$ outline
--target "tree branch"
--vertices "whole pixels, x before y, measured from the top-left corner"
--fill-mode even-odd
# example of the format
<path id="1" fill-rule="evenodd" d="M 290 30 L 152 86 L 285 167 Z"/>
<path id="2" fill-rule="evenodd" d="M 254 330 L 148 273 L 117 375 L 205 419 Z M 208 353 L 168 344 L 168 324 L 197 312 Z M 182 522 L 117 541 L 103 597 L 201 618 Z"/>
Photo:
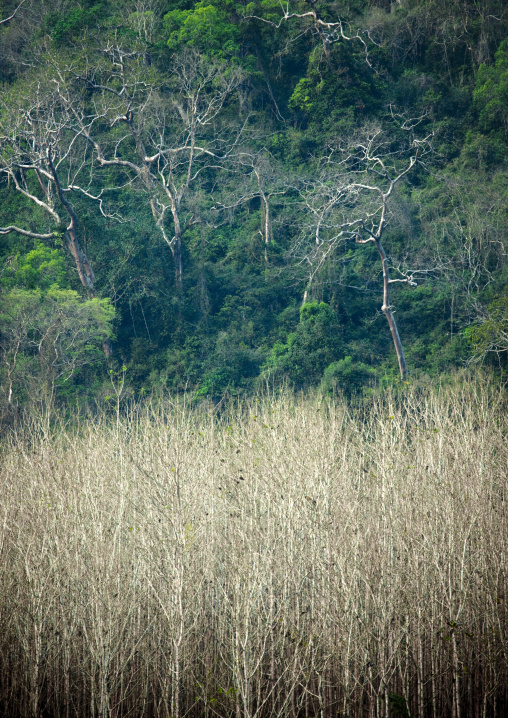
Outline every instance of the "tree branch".
<path id="1" fill-rule="evenodd" d="M 27 0 L 22 0 L 10 16 L 2 20 L 0 20 L 0 25 L 4 24 L 8 22 L 14 18 L 19 10 L 26 1 Z"/>
<path id="2" fill-rule="evenodd" d="M 4 228 L 0 227 L 0 235 L 4 235 L 13 232 L 15 232 L 28 237 L 39 239 L 52 239 L 55 235 L 53 232 L 44 234 L 34 232 L 17 227 L 12 225 Z"/>

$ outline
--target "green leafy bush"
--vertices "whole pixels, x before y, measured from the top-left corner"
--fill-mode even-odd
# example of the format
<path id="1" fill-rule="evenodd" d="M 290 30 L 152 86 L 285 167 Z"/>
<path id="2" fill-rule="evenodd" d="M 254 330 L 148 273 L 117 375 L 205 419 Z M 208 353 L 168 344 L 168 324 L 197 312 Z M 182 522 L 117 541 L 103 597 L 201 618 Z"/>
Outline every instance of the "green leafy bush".
<path id="1" fill-rule="evenodd" d="M 286 342 L 277 342 L 273 347 L 264 368 L 264 373 L 276 381 L 287 379 L 292 383 L 301 387 L 309 386 L 318 383 L 326 367 L 335 359 L 343 353 L 343 345 L 341 328 L 332 309 L 327 303 L 314 301 L 303 305 L 300 311 L 300 321 L 295 331 L 288 335 Z"/>
<path id="2" fill-rule="evenodd" d="M 321 391 L 328 394 L 332 394 L 338 391 L 349 397 L 362 391 L 368 384 L 373 382 L 377 376 L 376 369 L 361 362 L 355 362 L 351 356 L 347 356 L 342 359 L 329 365 L 325 370 L 323 376 L 320 386 Z"/>

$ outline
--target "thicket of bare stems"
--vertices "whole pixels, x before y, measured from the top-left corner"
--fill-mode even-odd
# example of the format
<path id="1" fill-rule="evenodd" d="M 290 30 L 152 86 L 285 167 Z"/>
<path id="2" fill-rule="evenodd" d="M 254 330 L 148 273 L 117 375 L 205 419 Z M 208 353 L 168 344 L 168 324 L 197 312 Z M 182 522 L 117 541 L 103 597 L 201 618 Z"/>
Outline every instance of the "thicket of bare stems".
<path id="1" fill-rule="evenodd" d="M 52 429 L 41 419 L 4 442 L 1 468 L 0 563 L 0 713 L 6 717 L 226 717 L 311 716 L 474 718 L 506 715 L 508 704 L 507 565 L 507 423 L 502 394 L 478 383 L 421 394 L 409 390 L 401 400 L 385 395 L 360 412 L 340 402 L 268 396 L 219 418 L 166 400 L 113 419 L 95 418 Z"/>

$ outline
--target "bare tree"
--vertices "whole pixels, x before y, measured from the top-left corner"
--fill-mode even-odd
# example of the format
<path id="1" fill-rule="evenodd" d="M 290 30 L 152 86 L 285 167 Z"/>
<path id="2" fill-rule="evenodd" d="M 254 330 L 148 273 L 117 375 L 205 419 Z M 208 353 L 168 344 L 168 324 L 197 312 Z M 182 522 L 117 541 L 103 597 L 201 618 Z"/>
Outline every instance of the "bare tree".
<path id="1" fill-rule="evenodd" d="M 363 245 L 371 243 L 375 245 L 381 263 L 383 280 L 383 301 L 381 309 L 388 322 L 397 356 L 401 378 L 407 376 L 407 366 L 390 298 L 390 288 L 395 283 L 405 283 L 412 287 L 418 285 L 415 279 L 423 270 L 410 269 L 400 262 L 393 264 L 385 248 L 383 238 L 390 216 L 389 210 L 395 187 L 408 175 L 428 148 L 429 137 L 419 141 L 413 138 L 408 148 L 394 148 L 387 145 L 380 130 L 376 129 L 369 132 L 365 138 L 332 147 L 313 178 L 301 180 L 300 191 L 305 210 L 311 219 L 304 227 L 303 242 L 292 249 L 300 255 L 300 263 L 308 265 L 308 279 L 303 298 L 303 304 L 308 300 L 316 276 L 338 247 L 352 241 Z M 309 237 L 313 243 L 309 246 Z"/>
<path id="2" fill-rule="evenodd" d="M 234 155 L 229 167 L 233 177 L 233 182 L 226 192 L 219 193 L 212 209 L 218 213 L 232 211 L 245 205 L 255 198 L 259 198 L 261 211 L 261 224 L 258 232 L 263 241 L 265 262 L 269 264 L 269 245 L 273 238 L 272 217 L 272 199 L 286 194 L 288 187 L 288 181 L 276 165 L 276 161 L 269 151 L 264 148 L 257 150 L 241 147 Z"/>
<path id="3" fill-rule="evenodd" d="M 52 230 L 43 232 L 13 224 L 0 228 L 0 235 L 14 232 L 37 239 L 50 240 L 62 234 L 75 263 L 80 281 L 84 288 L 93 292 L 95 281 L 94 271 L 79 238 L 79 224 L 77 212 L 70 198 L 73 191 L 73 186 L 90 159 L 89 146 L 73 133 L 69 123 L 70 115 L 51 86 L 46 76 L 29 84 L 22 95 L 15 90 L 5 94 L 1 101 L 0 132 L 0 175 L 26 199 L 33 209 L 42 211 L 41 223 L 49 224 Z"/>
<path id="4" fill-rule="evenodd" d="M 474 353 L 472 361 L 482 361 L 486 358 L 487 354 L 496 354 L 499 360 L 502 354 L 508 353 L 508 298 L 505 296 L 498 296 L 486 308 L 477 303 L 477 312 L 478 316 L 475 322 L 468 329 L 468 336 L 474 347 Z"/>
<path id="5" fill-rule="evenodd" d="M 53 76 L 42 67 L 36 79 L 26 84 L 26 88 L 22 93 L 15 87 L 1 98 L 0 131 L 0 177 L 26 200 L 32 219 L 30 228 L 12 224 L 0 228 L 0 235 L 13 232 L 40 240 L 63 240 L 72 257 L 81 284 L 91 297 L 96 297 L 94 270 L 80 239 L 79 211 L 72 197 L 79 193 L 95 200 L 104 216 L 115 216 L 106 212 L 103 200 L 104 190 L 100 189 L 94 194 L 92 188 L 95 178 L 92 172 L 92 152 L 89 144 L 81 133 L 76 133 L 74 122 L 76 115 L 83 117 L 84 108 L 74 96 L 72 114 L 63 102 Z M 110 337 L 104 334 L 103 350 L 107 358 L 113 354 Z M 47 231 L 40 231 L 39 224 L 46 225 Z"/>
<path id="6" fill-rule="evenodd" d="M 284 195 L 287 191 L 282 180 L 281 176 L 277 174 L 273 159 L 268 153 L 264 152 L 255 156 L 241 155 L 241 161 L 248 166 L 251 172 L 251 176 L 255 183 L 255 190 L 261 201 L 262 215 L 262 227 L 259 231 L 264 243 L 264 258 L 266 263 L 270 262 L 268 252 L 272 236 L 271 201 L 273 197 Z"/>
<path id="7" fill-rule="evenodd" d="M 494 299 L 492 292 L 496 277 L 505 265 L 508 249 L 505 220 L 501 195 L 493 184 L 475 186 L 465 177 L 449 177 L 444 172 L 440 179 L 448 200 L 446 209 L 439 203 L 432 205 L 422 203 L 418 209 L 423 234 L 431 244 L 445 281 L 450 299 L 449 333 L 451 337 L 465 327 L 471 327 L 467 330 L 475 348 L 473 361 L 485 357 L 484 350 L 498 352 L 503 342 L 501 333 L 498 338 L 502 342 L 497 349 L 494 327 L 501 329 L 501 305 L 496 301 L 489 307 L 485 306 L 485 298 Z M 486 343 L 478 341 L 482 333 L 484 341 L 488 336 L 483 331 L 488 331 L 491 339 Z"/>
<path id="8" fill-rule="evenodd" d="M 324 19 L 318 7 L 318 0 L 285 0 L 279 4 L 280 14 L 278 20 L 272 19 L 273 15 L 270 13 L 271 17 L 267 18 L 254 15 L 248 15 L 248 19 L 255 19 L 278 29 L 285 23 L 300 21 L 300 27 L 303 27 L 303 32 L 309 32 L 316 36 L 322 44 L 327 63 L 331 61 L 330 49 L 333 44 L 341 40 L 350 41 L 358 41 L 363 47 L 367 64 L 371 65 L 369 58 L 369 48 L 361 32 L 357 29 L 351 27 L 350 23 L 339 17 L 333 20 Z M 372 42 L 368 32 L 365 32 L 367 38 Z"/>
<path id="9" fill-rule="evenodd" d="M 222 113 L 241 80 L 241 70 L 208 60 L 192 49 L 174 57 L 170 74 L 160 74 L 150 64 L 150 58 L 144 50 L 126 50 L 114 43 L 99 49 L 100 61 L 93 57 L 80 64 L 69 63 L 66 67 L 55 69 L 59 96 L 68 113 L 73 115 L 73 130 L 76 137 L 85 137 L 93 153 L 93 173 L 99 168 L 116 168 L 126 181 L 141 188 L 149 204 L 157 229 L 170 249 L 174 260 L 176 286 L 181 293 L 183 286 L 182 238 L 186 228 L 197 220 L 195 207 L 190 200 L 191 193 L 220 168 L 237 143 L 241 129 L 234 129 L 222 119 Z M 74 110 L 74 99 L 76 88 L 84 89 L 91 96 L 86 116 Z M 80 191 L 87 192 L 86 188 L 74 187 Z M 168 228 L 168 217 L 172 222 L 172 228 Z"/>
<path id="10" fill-rule="evenodd" d="M 53 395 L 58 382 L 66 382 L 85 366 L 95 363 L 100 357 L 99 346 L 112 335 L 111 325 L 114 312 L 108 300 L 92 299 L 85 301 L 74 290 L 64 290 L 53 287 L 46 292 L 15 289 L 2 296 L 2 313 L 0 317 L 0 355 L 6 377 L 7 406 L 12 409 L 14 402 L 14 388 L 28 396 L 34 402 L 41 397 Z"/>
<path id="11" fill-rule="evenodd" d="M 52 423 L 32 411 L 27 428 L 17 428 L 4 439 L 0 461 L 3 491 L 0 506 L 0 707 L 6 718 L 39 715 L 150 716 L 203 716 L 209 718 L 373 717 L 502 716 L 508 704 L 507 596 L 506 554 L 508 543 L 505 476 L 507 459 L 505 395 L 475 376 L 469 383 L 377 396 L 362 415 L 343 402 L 270 395 L 227 410 L 221 418 L 171 397 L 124 412 L 115 423 L 97 413 L 90 421 Z"/>

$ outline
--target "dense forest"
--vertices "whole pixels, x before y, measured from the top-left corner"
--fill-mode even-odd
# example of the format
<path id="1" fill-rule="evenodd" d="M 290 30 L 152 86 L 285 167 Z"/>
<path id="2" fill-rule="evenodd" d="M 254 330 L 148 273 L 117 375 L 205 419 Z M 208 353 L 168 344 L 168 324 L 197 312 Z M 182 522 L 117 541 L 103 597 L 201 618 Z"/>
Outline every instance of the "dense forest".
<path id="1" fill-rule="evenodd" d="M 190 390 L 197 399 L 234 395 L 286 382 L 295 387 L 354 393 L 412 376 L 425 382 L 475 363 L 502 375 L 506 368 L 508 320 L 507 270 L 508 8 L 502 0 L 352 0 L 348 2 L 255 0 L 2 0 L 0 7 L 0 332 L 2 413 L 49 396 L 61 402 L 79 403 L 115 395 L 114 388 L 139 396 L 157 389 Z"/>

